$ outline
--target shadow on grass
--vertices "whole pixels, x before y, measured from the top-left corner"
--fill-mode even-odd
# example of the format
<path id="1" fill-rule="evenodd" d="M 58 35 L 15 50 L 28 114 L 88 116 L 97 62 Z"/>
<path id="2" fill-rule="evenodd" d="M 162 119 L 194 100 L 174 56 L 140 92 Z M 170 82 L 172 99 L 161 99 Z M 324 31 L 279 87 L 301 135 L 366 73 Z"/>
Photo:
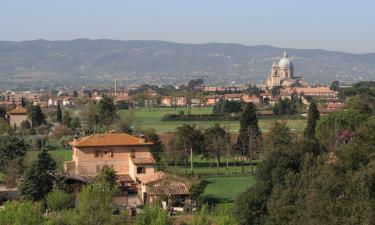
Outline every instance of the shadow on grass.
<path id="1" fill-rule="evenodd" d="M 210 205 L 214 205 L 226 203 L 233 203 L 233 201 L 231 199 L 227 198 L 220 198 L 216 197 L 211 194 L 207 194 L 209 195 L 204 195 L 203 198 L 204 202 L 208 203 Z"/>

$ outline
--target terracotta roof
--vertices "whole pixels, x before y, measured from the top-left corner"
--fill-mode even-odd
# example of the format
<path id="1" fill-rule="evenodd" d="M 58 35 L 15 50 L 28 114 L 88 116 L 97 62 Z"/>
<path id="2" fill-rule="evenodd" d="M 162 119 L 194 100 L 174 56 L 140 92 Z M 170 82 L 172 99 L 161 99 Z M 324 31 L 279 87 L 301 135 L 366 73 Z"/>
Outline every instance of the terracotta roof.
<path id="1" fill-rule="evenodd" d="M 79 140 L 70 142 L 69 144 L 74 147 L 86 147 L 107 146 L 124 146 L 145 145 L 151 145 L 154 143 L 148 142 L 142 142 L 140 138 L 124 133 L 106 133 L 104 134 L 95 134 L 84 138 Z"/>
<path id="2" fill-rule="evenodd" d="M 224 98 L 224 95 L 208 95 L 203 98 L 207 99 L 219 99 Z"/>
<path id="3" fill-rule="evenodd" d="M 157 172 L 157 173 L 137 178 L 144 184 L 147 185 L 152 188 L 151 189 L 149 193 L 151 195 L 157 195 L 161 193 L 175 195 L 189 195 L 189 188 L 190 184 L 189 180 L 186 179 L 181 177 L 161 172 Z M 167 179 L 167 185 L 160 185 L 159 181 L 162 181 L 163 179 Z"/>
<path id="4" fill-rule="evenodd" d="M 345 108 L 346 105 L 343 103 L 335 103 L 337 104 L 328 103 L 327 105 L 327 109 L 340 109 Z"/>
<path id="5" fill-rule="evenodd" d="M 165 177 L 167 175 L 163 172 L 159 172 L 161 171 L 157 172 L 153 174 L 146 175 L 138 177 L 137 179 L 143 184 L 149 184 L 149 183 L 157 181 Z"/>
<path id="6" fill-rule="evenodd" d="M 225 96 L 224 94 L 225 98 L 241 98 L 242 96 L 242 94 L 225 94 Z"/>
<path id="7" fill-rule="evenodd" d="M 8 112 L 10 114 L 27 114 L 27 109 L 23 107 L 18 107 Z"/>
<path id="8" fill-rule="evenodd" d="M 134 182 L 134 180 L 129 176 L 131 175 L 125 174 L 119 174 L 118 177 L 118 181 L 121 182 Z"/>
<path id="9" fill-rule="evenodd" d="M 299 88 L 295 88 L 295 91 L 299 93 L 301 92 L 308 93 L 337 93 L 333 91 L 328 87 L 297 87 Z"/>
<path id="10" fill-rule="evenodd" d="M 155 161 L 153 157 L 151 156 L 149 157 L 137 158 L 131 157 L 131 159 L 134 165 L 142 165 L 151 164 L 155 164 Z"/>
<path id="11" fill-rule="evenodd" d="M 174 182 L 172 181 L 169 185 L 165 186 L 155 185 L 151 187 L 153 187 L 149 194 L 150 195 L 160 195 L 160 193 L 171 195 L 190 195 L 190 193 L 187 185 L 181 182 Z"/>

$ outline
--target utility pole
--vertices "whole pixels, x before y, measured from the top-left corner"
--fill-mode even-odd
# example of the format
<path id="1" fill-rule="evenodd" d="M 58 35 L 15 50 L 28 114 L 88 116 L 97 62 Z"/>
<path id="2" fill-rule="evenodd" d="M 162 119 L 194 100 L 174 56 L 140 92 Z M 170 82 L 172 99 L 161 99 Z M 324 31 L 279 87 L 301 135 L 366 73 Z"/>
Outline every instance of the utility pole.
<path id="1" fill-rule="evenodd" d="M 191 174 L 193 174 L 193 150 L 191 146 L 190 149 L 190 154 L 191 168 Z"/>

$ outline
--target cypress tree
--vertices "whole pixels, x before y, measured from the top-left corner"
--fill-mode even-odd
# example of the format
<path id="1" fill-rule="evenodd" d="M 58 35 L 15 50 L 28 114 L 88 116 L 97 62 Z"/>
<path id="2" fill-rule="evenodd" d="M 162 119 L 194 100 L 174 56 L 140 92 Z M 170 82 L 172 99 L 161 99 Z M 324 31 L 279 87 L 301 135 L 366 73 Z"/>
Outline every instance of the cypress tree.
<path id="1" fill-rule="evenodd" d="M 243 161 L 245 154 L 251 158 L 253 157 L 253 152 L 258 150 L 260 145 L 261 138 L 261 132 L 258 123 L 258 119 L 256 110 L 256 106 L 252 103 L 248 103 L 243 106 L 242 112 L 240 116 L 240 124 L 239 137 L 237 141 L 237 149 L 240 153 L 242 157 L 241 158 L 241 164 L 242 172 L 244 172 Z"/>
<path id="2" fill-rule="evenodd" d="M 62 113 L 60 105 L 60 103 L 58 103 L 57 108 L 56 116 L 57 120 L 57 122 L 61 123 L 62 121 Z"/>
<path id="3" fill-rule="evenodd" d="M 32 122 L 32 127 L 34 127 L 41 126 L 39 125 L 45 124 L 45 116 L 42 111 L 39 105 L 33 106 L 34 105 L 30 105 L 28 109 L 28 115 L 30 119 Z"/>
<path id="4" fill-rule="evenodd" d="M 252 103 L 249 103 L 244 105 L 242 112 L 240 116 L 240 128 L 239 133 L 240 133 L 238 142 L 239 141 L 245 148 L 245 149 L 249 147 L 248 146 L 249 142 L 248 143 L 249 138 L 259 141 L 261 138 L 261 132 L 258 123 L 258 118 L 256 110 L 256 106 Z"/>
<path id="5" fill-rule="evenodd" d="M 309 107 L 308 114 L 308 118 L 307 125 L 304 131 L 304 137 L 308 139 L 315 139 L 315 129 L 318 119 L 319 121 L 320 115 L 320 114 L 315 103 L 313 102 L 312 102 Z"/>

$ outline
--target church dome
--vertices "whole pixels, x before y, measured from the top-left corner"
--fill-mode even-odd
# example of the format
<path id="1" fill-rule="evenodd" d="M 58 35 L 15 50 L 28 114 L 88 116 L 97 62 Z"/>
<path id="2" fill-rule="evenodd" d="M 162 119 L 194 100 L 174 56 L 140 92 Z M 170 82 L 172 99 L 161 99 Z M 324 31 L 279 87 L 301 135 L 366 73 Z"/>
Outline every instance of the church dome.
<path id="1" fill-rule="evenodd" d="M 279 61 L 278 66 L 281 68 L 291 68 L 289 69 L 293 68 L 293 65 L 291 61 L 290 61 L 286 52 L 284 52 L 283 58 Z"/>

